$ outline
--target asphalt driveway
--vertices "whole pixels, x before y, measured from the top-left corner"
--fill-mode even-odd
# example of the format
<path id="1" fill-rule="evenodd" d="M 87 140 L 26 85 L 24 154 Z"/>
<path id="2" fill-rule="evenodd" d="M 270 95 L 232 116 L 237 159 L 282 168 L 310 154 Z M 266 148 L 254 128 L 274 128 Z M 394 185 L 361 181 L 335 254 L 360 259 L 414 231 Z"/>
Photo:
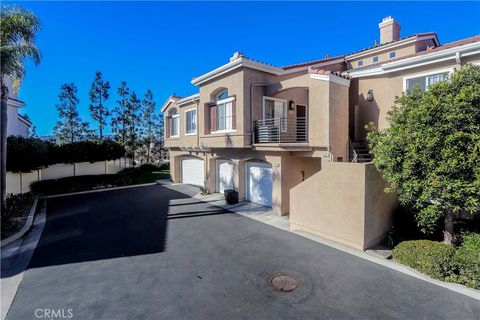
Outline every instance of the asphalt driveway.
<path id="1" fill-rule="evenodd" d="M 322 245 L 294 234 L 286 232 L 199 201 L 177 191 L 157 185 L 152 186 L 48 199 L 46 225 L 29 267 L 24 276 L 7 319 L 38 319 L 38 309 L 63 310 L 63 318 L 76 319 L 277 319 L 475 319 L 480 313 L 480 303 L 476 300 Z M 289 293 L 274 291 L 267 282 L 268 277 L 280 272 L 290 274 L 298 279 L 300 287 Z"/>

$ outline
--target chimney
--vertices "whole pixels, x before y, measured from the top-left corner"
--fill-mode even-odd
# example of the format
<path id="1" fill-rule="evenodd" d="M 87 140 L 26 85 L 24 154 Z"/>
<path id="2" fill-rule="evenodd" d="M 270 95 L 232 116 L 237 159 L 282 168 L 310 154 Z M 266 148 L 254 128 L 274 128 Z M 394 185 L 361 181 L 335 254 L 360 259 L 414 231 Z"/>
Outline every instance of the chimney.
<path id="1" fill-rule="evenodd" d="M 400 38 L 400 25 L 390 16 L 383 18 L 382 22 L 379 24 L 380 34 L 380 44 L 383 44 L 394 41 L 398 41 Z"/>
<path id="2" fill-rule="evenodd" d="M 236 51 L 230 59 L 230 62 L 232 62 L 236 60 L 244 57 L 244 54 L 241 52 L 237 51 L 237 53 Z"/>

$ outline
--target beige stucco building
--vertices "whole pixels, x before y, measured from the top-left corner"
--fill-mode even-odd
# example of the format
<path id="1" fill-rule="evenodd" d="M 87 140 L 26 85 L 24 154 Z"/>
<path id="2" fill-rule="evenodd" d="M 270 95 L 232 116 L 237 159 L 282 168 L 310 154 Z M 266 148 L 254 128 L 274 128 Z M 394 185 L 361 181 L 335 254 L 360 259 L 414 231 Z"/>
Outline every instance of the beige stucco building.
<path id="1" fill-rule="evenodd" d="M 373 121 L 380 129 L 388 126 L 386 116 L 396 97 L 416 84 L 426 91 L 430 84 L 443 80 L 467 63 L 480 63 L 480 36 L 441 45 L 435 33 L 422 33 L 400 38 L 400 26 L 392 17 L 386 17 L 379 25 L 380 43 L 372 47 L 341 56 L 328 57 L 307 63 L 278 67 L 253 60 L 238 52 L 231 57 L 229 62 L 192 80 L 199 92 L 189 97 L 170 96 L 161 109 L 165 116 L 165 145 L 170 151 L 172 181 L 187 183 L 206 188 L 210 192 L 222 192 L 226 189 L 237 189 L 241 201 L 251 201 L 272 207 L 273 211 L 281 215 L 290 214 L 291 228 L 306 230 L 345 244 L 362 249 L 378 242 L 390 228 L 390 213 L 396 204 L 395 196 L 383 194 L 384 182 L 371 163 L 365 144 L 365 125 Z"/>

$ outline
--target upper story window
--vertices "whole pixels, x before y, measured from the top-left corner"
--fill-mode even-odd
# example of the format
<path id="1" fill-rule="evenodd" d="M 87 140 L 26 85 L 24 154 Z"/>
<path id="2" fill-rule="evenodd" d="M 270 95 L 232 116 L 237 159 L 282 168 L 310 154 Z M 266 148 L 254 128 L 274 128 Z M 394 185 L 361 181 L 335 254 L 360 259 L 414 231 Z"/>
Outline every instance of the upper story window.
<path id="1" fill-rule="evenodd" d="M 222 90 L 224 91 L 220 91 L 216 96 L 216 99 L 214 100 L 218 101 L 226 99 L 229 97 L 228 94 L 228 90 Z"/>
<path id="2" fill-rule="evenodd" d="M 447 79 L 449 72 L 447 71 L 448 72 L 443 72 L 424 75 L 415 77 L 407 78 L 405 80 L 405 88 L 407 91 L 412 89 L 417 86 L 423 91 L 426 91 L 430 85 L 434 84 Z"/>
<path id="3" fill-rule="evenodd" d="M 372 58 L 372 62 L 375 63 L 379 61 L 379 57 L 377 56 L 375 56 Z"/>
<path id="4" fill-rule="evenodd" d="M 357 62 L 357 66 L 359 67 L 363 66 L 363 60 L 361 60 Z"/>
<path id="5" fill-rule="evenodd" d="M 280 99 L 268 97 L 264 97 L 263 102 L 264 100 L 263 107 L 263 119 L 271 121 L 265 121 L 266 126 L 267 125 L 280 126 L 283 132 L 287 130 L 287 115 L 288 109 L 287 100 Z"/>
<path id="6" fill-rule="evenodd" d="M 235 105 L 235 97 L 229 97 L 227 90 L 223 90 L 215 96 L 216 104 L 210 107 L 210 128 L 212 132 L 221 131 L 231 131 L 236 128 Z"/>
<path id="7" fill-rule="evenodd" d="M 171 112 L 171 117 L 170 136 L 173 137 L 178 137 L 179 135 L 179 115 L 176 109 Z"/>
<path id="8" fill-rule="evenodd" d="M 391 58 L 395 58 L 396 56 L 396 52 L 392 51 L 394 52 L 390 52 L 389 55 L 390 60 Z"/>
<path id="9" fill-rule="evenodd" d="M 192 109 L 185 111 L 185 134 L 188 135 L 192 135 L 197 133 L 197 113 L 196 109 Z"/>

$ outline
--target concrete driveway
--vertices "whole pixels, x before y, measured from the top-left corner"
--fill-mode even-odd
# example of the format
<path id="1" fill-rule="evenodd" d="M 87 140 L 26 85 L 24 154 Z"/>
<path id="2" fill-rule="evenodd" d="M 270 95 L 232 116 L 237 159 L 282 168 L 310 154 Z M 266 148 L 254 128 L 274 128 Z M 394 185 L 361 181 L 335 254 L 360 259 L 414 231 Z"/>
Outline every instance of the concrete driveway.
<path id="1" fill-rule="evenodd" d="M 299 236 L 238 215 L 192 198 L 173 189 L 158 185 L 48 199 L 46 225 L 29 267 L 23 278 L 7 319 L 36 319 L 47 310 L 61 310 L 64 318 L 75 319 L 287 319 L 473 319 L 480 314 L 480 303 L 476 300 L 322 245 Z M 298 279 L 299 287 L 290 293 L 274 291 L 268 282 L 269 277 L 278 273 L 286 273 Z"/>

